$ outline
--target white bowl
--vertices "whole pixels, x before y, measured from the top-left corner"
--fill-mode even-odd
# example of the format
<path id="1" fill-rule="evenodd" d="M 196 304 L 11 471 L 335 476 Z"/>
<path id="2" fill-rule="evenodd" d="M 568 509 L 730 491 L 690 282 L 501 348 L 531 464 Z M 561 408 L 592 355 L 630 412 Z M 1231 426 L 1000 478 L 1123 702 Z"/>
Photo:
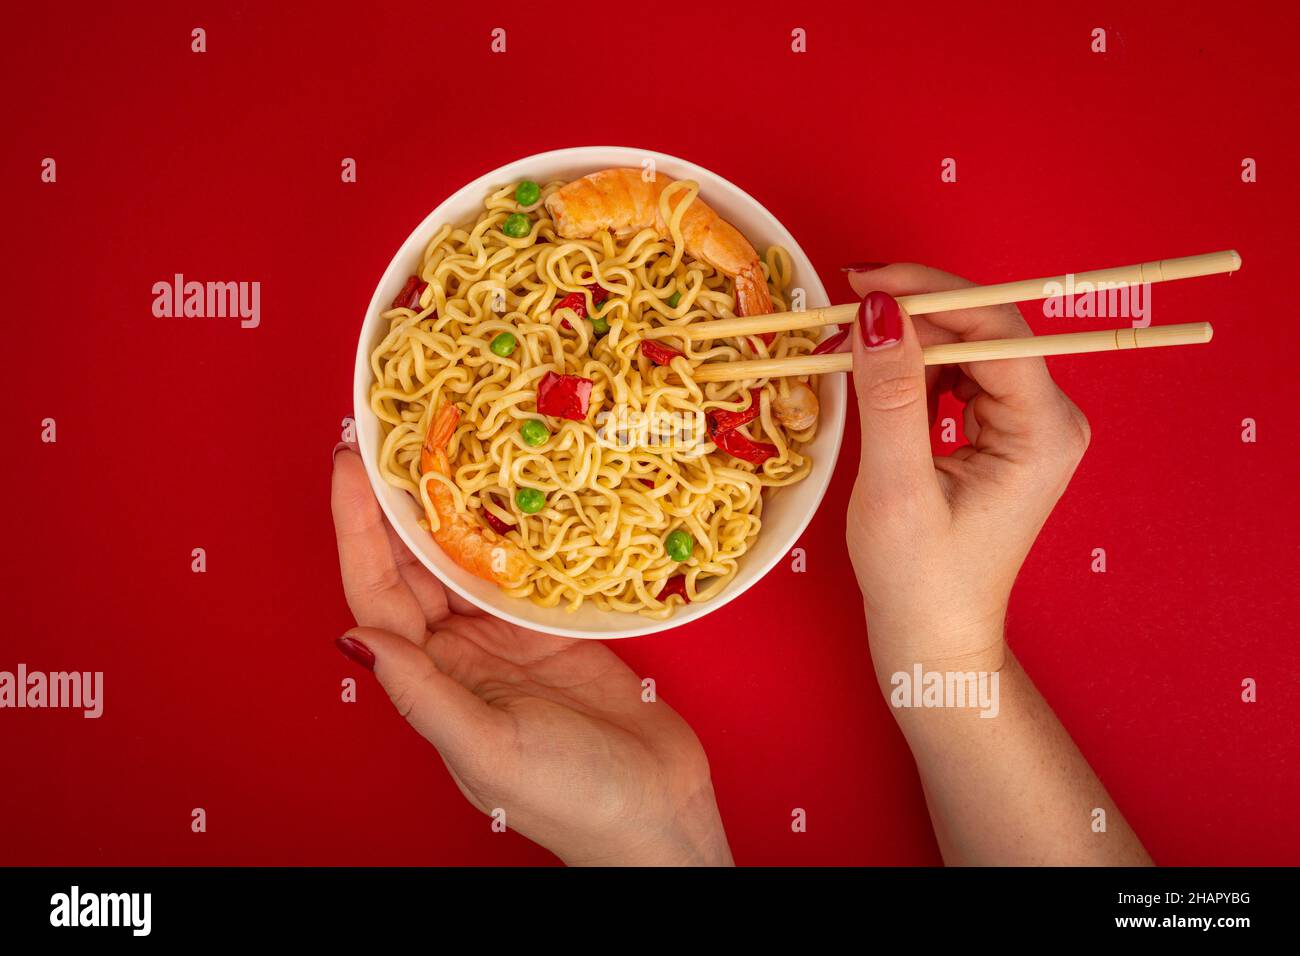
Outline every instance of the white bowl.
<path id="1" fill-rule="evenodd" d="M 794 265 L 792 286 L 805 289 L 807 308 L 830 305 L 816 271 L 793 237 L 770 212 L 738 187 L 702 167 L 665 154 L 624 147 L 578 147 L 537 154 L 503 166 L 466 185 L 434 209 L 401 245 L 377 285 L 360 332 L 355 369 L 354 396 L 358 441 L 365 468 L 385 515 L 412 552 L 449 588 L 487 612 L 521 626 L 556 635 L 593 639 L 615 639 L 650 634 L 683 625 L 715 612 L 758 582 L 795 544 L 823 498 L 839 452 L 845 414 L 846 384 L 844 375 L 824 376 L 820 383 L 821 416 L 817 436 L 806 451 L 814 458 L 810 476 L 797 484 L 767 492 L 759 535 L 740 563 L 739 570 L 720 595 L 711 601 L 678 607 L 669 619 L 655 620 L 634 613 L 601 611 L 591 602 L 570 613 L 561 608 L 542 608 L 525 599 L 506 596 L 494 585 L 472 575 L 450 560 L 418 522 L 422 509 L 407 492 L 389 485 L 380 475 L 377 462 L 381 441 L 380 422 L 370 409 L 370 354 L 389 329 L 381 316 L 411 273 L 416 273 L 425 244 L 443 223 L 458 224 L 475 219 L 491 189 L 524 178 L 540 182 L 572 179 L 608 167 L 640 167 L 644 159 L 654 160 L 657 171 L 676 179 L 693 179 L 700 184 L 700 196 L 757 246 L 780 245 L 790 252 Z"/>

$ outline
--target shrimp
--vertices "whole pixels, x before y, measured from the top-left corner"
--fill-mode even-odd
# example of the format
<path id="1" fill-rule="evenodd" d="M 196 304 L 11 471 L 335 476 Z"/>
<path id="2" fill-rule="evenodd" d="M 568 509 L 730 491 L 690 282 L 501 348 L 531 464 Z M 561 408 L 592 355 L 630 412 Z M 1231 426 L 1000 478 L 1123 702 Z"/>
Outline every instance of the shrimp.
<path id="1" fill-rule="evenodd" d="M 639 169 L 617 168 L 598 171 L 566 184 L 547 198 L 545 205 L 561 238 L 585 238 L 605 228 L 620 238 L 648 228 L 653 228 L 662 239 L 671 236 L 659 204 L 661 192 L 675 181 L 659 174 L 650 183 L 644 180 Z M 734 279 L 737 312 L 743 316 L 765 314 L 773 311 L 769 289 L 756 250 L 733 225 L 725 221 L 697 195 L 681 217 L 680 226 L 686 253 Z"/>
<path id="2" fill-rule="evenodd" d="M 793 431 L 803 431 L 815 424 L 819 414 L 819 404 L 817 396 L 808 385 L 801 383 L 792 383 L 788 394 L 783 396 L 779 395 L 773 399 L 771 406 L 774 417 L 783 426 Z"/>
<path id="3" fill-rule="evenodd" d="M 481 526 L 457 509 L 453 494 L 442 481 L 433 480 L 426 483 L 430 505 L 426 510 L 434 539 L 446 554 L 459 565 L 477 576 L 500 585 L 513 585 L 519 583 L 531 568 L 531 563 L 524 551 L 510 541 Z M 421 449 L 421 473 L 435 472 L 445 476 L 451 475 L 449 461 L 444 449 L 455 429 L 460 413 L 452 403 L 446 403 L 432 421 Z"/>

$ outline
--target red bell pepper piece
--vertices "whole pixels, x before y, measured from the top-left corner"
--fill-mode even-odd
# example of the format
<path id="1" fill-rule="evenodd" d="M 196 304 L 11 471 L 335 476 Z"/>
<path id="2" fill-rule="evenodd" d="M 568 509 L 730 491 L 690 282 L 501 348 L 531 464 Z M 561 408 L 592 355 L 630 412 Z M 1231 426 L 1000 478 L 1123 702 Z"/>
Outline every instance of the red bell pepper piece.
<path id="1" fill-rule="evenodd" d="M 778 453 L 775 445 L 754 441 L 738 430 L 717 433 L 713 436 L 715 444 L 732 456 L 755 465 L 761 465 L 766 459 L 774 456 Z"/>
<path id="2" fill-rule="evenodd" d="M 843 326 L 839 331 L 821 342 L 814 348 L 812 354 L 817 355 L 826 354 L 836 351 L 841 344 L 848 338 L 850 331 L 849 326 Z"/>
<path id="3" fill-rule="evenodd" d="M 682 574 L 677 574 L 667 579 L 664 585 L 656 596 L 661 602 L 674 595 L 680 596 L 685 604 L 691 604 L 686 591 L 686 577 Z"/>
<path id="4" fill-rule="evenodd" d="M 654 364 L 658 366 L 668 366 L 674 358 L 680 357 L 683 353 L 655 340 L 646 339 L 641 341 L 640 346 L 641 352 Z"/>
<path id="5" fill-rule="evenodd" d="M 757 417 L 761 409 L 759 389 L 753 389 L 751 393 L 751 403 L 749 408 L 741 412 L 711 411 L 707 418 L 710 435 L 718 447 L 732 456 L 756 465 L 777 454 L 777 447 L 769 443 L 755 442 L 737 429 Z"/>
<path id="6" fill-rule="evenodd" d="M 761 410 L 761 389 L 752 389 L 750 407 L 738 412 L 714 410 L 708 414 L 707 421 L 709 432 L 716 445 L 733 456 L 757 465 L 778 452 L 773 444 L 754 441 L 736 430 L 758 417 Z"/>
<path id="7" fill-rule="evenodd" d="M 555 305 L 555 310 L 567 308 L 573 310 L 579 318 L 586 318 L 586 301 L 584 296 L 580 293 L 574 292 L 566 295 Z"/>
<path id="8" fill-rule="evenodd" d="M 573 310 L 579 318 L 586 318 L 586 303 L 584 298 L 581 293 L 569 293 L 564 297 L 555 305 L 554 310 L 557 311 L 563 308 L 568 308 Z M 573 329 L 567 319 L 562 319 L 561 324 L 563 328 L 570 330 Z"/>
<path id="9" fill-rule="evenodd" d="M 538 383 L 536 404 L 538 412 L 545 415 L 577 421 L 582 421 L 586 418 L 590 396 L 594 382 L 590 379 L 572 375 L 560 375 L 549 370 Z"/>
<path id="10" fill-rule="evenodd" d="M 717 433 L 731 431 L 756 419 L 761 411 L 761 388 L 751 389 L 751 404 L 747 409 L 735 412 L 715 409 L 710 411 L 708 415 L 711 436 Z"/>
<path id="11" fill-rule="evenodd" d="M 641 483 L 647 487 L 652 489 L 655 487 L 655 483 L 652 479 L 644 478 L 638 479 Z"/>
<path id="12" fill-rule="evenodd" d="M 580 293 L 569 293 L 556 303 L 554 310 L 565 308 L 572 309 L 579 318 L 586 318 L 587 314 L 585 297 Z M 593 283 L 585 286 L 591 293 L 594 306 L 599 306 L 610 297 L 610 292 L 597 284 Z M 562 328 L 573 329 L 567 319 L 561 319 Z"/>
<path id="13" fill-rule="evenodd" d="M 427 282 L 422 282 L 418 276 L 412 275 L 408 279 L 402 289 L 394 300 L 390 308 L 406 308 L 419 312 L 419 298 L 427 287 Z"/>
<path id="14" fill-rule="evenodd" d="M 394 308 L 409 307 L 409 301 L 419 282 L 418 276 L 412 275 L 408 279 L 393 301 L 390 308 Z"/>
<path id="15" fill-rule="evenodd" d="M 492 530 L 498 534 L 503 535 L 514 529 L 514 526 L 503 521 L 486 508 L 481 509 L 483 516 Z M 493 504 L 500 504 L 495 496 L 488 496 Z"/>

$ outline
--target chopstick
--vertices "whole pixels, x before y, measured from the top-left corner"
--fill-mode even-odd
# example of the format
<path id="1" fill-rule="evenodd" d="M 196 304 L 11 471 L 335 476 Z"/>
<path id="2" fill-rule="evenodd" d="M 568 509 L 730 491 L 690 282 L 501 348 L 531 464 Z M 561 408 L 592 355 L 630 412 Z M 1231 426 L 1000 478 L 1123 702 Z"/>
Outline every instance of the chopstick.
<path id="1" fill-rule="evenodd" d="M 1233 272 L 1241 267 L 1241 258 L 1234 249 L 1217 252 L 1050 277 L 899 297 L 898 302 L 909 315 L 921 315 L 954 310 L 1045 299 L 1053 296 L 1048 286 L 1053 283 L 1064 289 L 1069 281 L 1076 288 L 1083 283 L 1122 283 L 1128 285 L 1160 282 Z M 769 332 L 792 331 L 845 323 L 854 319 L 859 304 L 853 303 L 798 312 L 787 312 L 716 320 L 684 326 L 666 326 L 655 330 L 649 337 L 679 336 L 693 341 L 751 335 Z"/>
<path id="2" fill-rule="evenodd" d="M 931 346 L 923 350 L 924 364 L 928 366 L 1038 356 L 1059 355 L 1208 343 L 1214 334 L 1209 322 L 1140 328 L 1127 327 L 1084 332 L 960 342 Z M 852 355 L 848 352 L 720 363 L 707 363 L 696 368 L 690 377 L 698 383 L 824 374 L 851 371 Z"/>

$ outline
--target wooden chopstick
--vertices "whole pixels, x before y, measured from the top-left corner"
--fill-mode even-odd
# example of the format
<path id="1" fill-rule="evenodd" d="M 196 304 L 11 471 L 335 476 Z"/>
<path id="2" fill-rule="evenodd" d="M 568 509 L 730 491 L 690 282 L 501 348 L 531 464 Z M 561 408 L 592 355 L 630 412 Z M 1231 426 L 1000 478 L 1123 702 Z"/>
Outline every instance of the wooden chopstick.
<path id="1" fill-rule="evenodd" d="M 1004 339 L 969 341 L 931 346 L 923 350 L 925 365 L 941 365 L 1036 356 L 1058 355 L 1208 343 L 1214 334 L 1210 323 L 1202 322 L 1142 328 L 1126 327 L 1093 331 Z M 732 362 L 707 363 L 696 368 L 690 377 L 698 383 L 824 374 L 849 371 L 852 367 L 852 356 L 849 352 Z"/>
<path id="2" fill-rule="evenodd" d="M 1129 285 L 1160 282 L 1233 272 L 1241 267 L 1241 258 L 1234 249 L 1216 252 L 1057 276 L 899 297 L 898 302 L 909 315 L 918 315 L 1049 298 L 1051 283 L 1064 288 L 1069 280 L 1076 288 L 1083 283 L 1121 283 Z M 806 329 L 849 322 L 854 319 L 859 304 L 853 303 L 798 312 L 787 312 L 716 320 L 684 326 L 663 326 L 647 336 L 655 338 L 678 336 L 693 341 Z"/>

